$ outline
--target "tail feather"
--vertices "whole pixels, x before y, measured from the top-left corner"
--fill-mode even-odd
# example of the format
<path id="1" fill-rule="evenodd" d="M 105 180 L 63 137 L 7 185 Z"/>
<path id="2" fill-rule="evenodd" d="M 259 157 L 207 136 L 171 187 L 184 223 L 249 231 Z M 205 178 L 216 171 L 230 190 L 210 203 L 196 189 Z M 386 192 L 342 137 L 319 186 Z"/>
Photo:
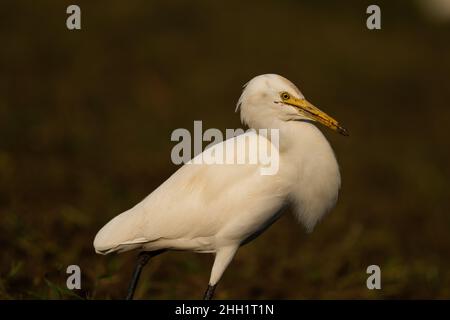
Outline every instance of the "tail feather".
<path id="1" fill-rule="evenodd" d="M 149 241 L 140 234 L 142 215 L 132 209 L 117 216 L 106 224 L 97 234 L 94 240 L 93 245 L 97 253 L 102 254 L 106 254 L 117 251 L 120 252 L 132 250 L 142 246 L 142 244 Z"/>

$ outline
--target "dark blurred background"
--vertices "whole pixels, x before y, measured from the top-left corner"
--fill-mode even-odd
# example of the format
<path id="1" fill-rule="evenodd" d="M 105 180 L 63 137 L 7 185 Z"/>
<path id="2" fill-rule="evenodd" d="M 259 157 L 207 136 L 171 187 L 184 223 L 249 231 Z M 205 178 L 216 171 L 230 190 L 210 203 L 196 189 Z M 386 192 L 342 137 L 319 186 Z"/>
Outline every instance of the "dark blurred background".
<path id="1" fill-rule="evenodd" d="M 450 298 L 449 134 L 450 68 L 450 6 L 447 0 L 399 1 L 178 1 L 18 1 L 1 1 L 0 12 L 0 298 L 65 298 L 113 299 L 124 298 L 137 253 L 133 252 L 105 257 L 95 254 L 91 243 L 98 229 L 115 215 L 135 205 L 178 169 L 170 160 L 170 133 L 177 128 L 193 129 L 193 120 L 203 120 L 204 128 L 236 128 L 242 126 L 234 109 L 243 84 L 260 73 L 278 73 L 293 81 L 312 102 L 341 121 L 352 133 L 348 139 L 323 129 L 333 146 L 341 167 L 343 186 L 337 206 L 308 236 L 289 213 L 255 241 L 241 248 L 219 285 L 216 298 L 293 299 L 344 298 Z M 156 257 L 144 271 L 136 298 L 163 299 L 201 299 L 213 261 L 211 255 L 175 252 Z M 366 268 L 373 263 L 382 267 L 382 291 L 366 289 Z M 65 290 L 67 265 L 78 264 L 82 271 L 82 290 Z M 366 28 L 366 6 L 376 3 L 381 7 L 382 30 L 371 31 Z M 66 29 L 66 7 L 78 3 L 82 11 L 80 32 Z"/>

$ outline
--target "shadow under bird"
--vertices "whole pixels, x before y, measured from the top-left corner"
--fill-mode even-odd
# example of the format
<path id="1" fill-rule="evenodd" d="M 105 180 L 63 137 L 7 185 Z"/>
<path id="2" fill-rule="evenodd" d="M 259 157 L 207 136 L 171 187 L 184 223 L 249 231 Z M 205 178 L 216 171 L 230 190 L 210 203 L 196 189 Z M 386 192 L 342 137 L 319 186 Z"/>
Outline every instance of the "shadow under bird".
<path id="1" fill-rule="evenodd" d="M 238 164 L 192 164 L 195 158 L 183 166 L 147 197 L 131 209 L 120 214 L 107 223 L 96 235 L 94 245 L 96 252 L 101 254 L 138 250 L 140 254 L 128 291 L 127 299 L 132 299 L 142 269 L 149 259 L 168 250 L 185 250 L 203 253 L 215 253 L 215 258 L 204 299 L 211 299 L 218 282 L 240 246 L 254 239 L 278 219 L 287 205 L 291 205 L 296 217 L 310 232 L 315 225 L 336 203 L 341 182 L 338 164 L 331 146 L 314 123 L 320 123 L 343 135 L 348 135 L 346 130 L 334 119 L 307 101 L 295 85 L 283 77 L 273 74 L 266 74 L 255 77 L 247 83 L 238 102 L 242 122 L 254 130 L 219 143 L 204 151 L 199 157 L 207 153 L 222 150 L 234 153 L 225 156 L 238 157 L 234 148 L 223 148 L 230 144 L 248 138 L 257 137 L 259 141 L 273 145 L 272 136 L 258 134 L 259 129 L 278 129 L 279 141 L 276 148 L 279 164 L 276 174 L 263 175 L 260 170 L 263 166 L 262 162 Z"/>

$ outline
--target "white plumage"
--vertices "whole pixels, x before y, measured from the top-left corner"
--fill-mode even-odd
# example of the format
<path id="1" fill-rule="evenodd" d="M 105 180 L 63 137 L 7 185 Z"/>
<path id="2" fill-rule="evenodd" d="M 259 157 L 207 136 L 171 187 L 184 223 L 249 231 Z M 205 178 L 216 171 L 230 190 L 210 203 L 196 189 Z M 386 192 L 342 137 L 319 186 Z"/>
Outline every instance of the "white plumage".
<path id="1" fill-rule="evenodd" d="M 151 251 L 162 249 L 185 250 L 217 253 L 209 283 L 210 287 L 216 285 L 240 245 L 252 239 L 275 221 L 286 205 L 291 204 L 298 219 L 308 230 L 312 230 L 317 221 L 335 205 L 340 185 L 340 174 L 334 154 L 328 142 L 312 121 L 319 121 L 337 131 L 347 133 L 336 121 L 308 103 L 298 89 L 286 79 L 278 75 L 268 74 L 253 78 L 246 86 L 237 104 L 240 109 L 242 122 L 254 129 L 279 129 L 279 169 L 275 175 L 262 175 L 260 170 L 264 165 L 259 162 L 255 164 L 186 164 L 141 202 L 129 210 L 115 217 L 100 230 L 94 240 L 95 251 L 102 254 L 132 250 Z M 264 137 L 255 132 L 248 132 L 207 149 L 202 156 L 221 150 L 228 150 L 225 145 L 244 140 L 248 146 L 250 139 L 259 139 L 259 144 L 271 144 L 270 137 Z M 234 151 L 232 158 L 237 156 Z"/>

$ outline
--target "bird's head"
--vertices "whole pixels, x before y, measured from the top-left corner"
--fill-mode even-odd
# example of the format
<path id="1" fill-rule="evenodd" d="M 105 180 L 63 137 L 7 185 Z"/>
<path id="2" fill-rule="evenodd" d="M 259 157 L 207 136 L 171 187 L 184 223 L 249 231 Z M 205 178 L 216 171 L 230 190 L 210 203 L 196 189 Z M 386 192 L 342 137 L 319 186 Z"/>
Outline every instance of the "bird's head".
<path id="1" fill-rule="evenodd" d="M 274 74 L 266 74 L 255 77 L 244 86 L 244 90 L 238 102 L 236 110 L 241 109 L 241 118 L 243 122 L 256 129 L 270 127 L 270 124 L 276 121 L 309 120 L 316 121 L 347 137 L 348 132 L 334 119 L 307 101 L 298 88 L 292 82 L 281 76 Z"/>

